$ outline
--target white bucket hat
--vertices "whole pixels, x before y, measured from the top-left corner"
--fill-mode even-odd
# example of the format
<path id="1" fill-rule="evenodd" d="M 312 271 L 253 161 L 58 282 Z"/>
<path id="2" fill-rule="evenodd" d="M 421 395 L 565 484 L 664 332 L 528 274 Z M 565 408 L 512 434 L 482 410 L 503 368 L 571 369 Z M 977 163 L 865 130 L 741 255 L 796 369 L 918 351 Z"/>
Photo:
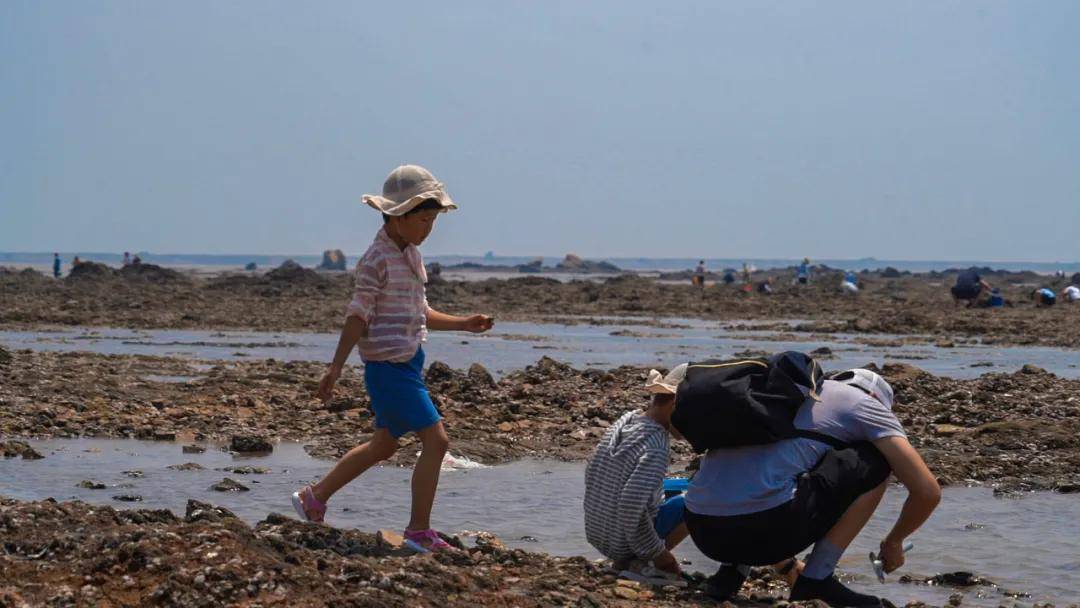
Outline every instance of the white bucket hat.
<path id="1" fill-rule="evenodd" d="M 446 192 L 443 185 L 427 170 L 417 165 L 403 165 L 394 169 L 385 180 L 381 196 L 366 194 L 362 197 L 363 202 L 384 214 L 392 216 L 402 216 L 426 200 L 433 199 L 439 203 L 442 211 L 458 208 Z"/>
<path id="2" fill-rule="evenodd" d="M 676 394 L 678 386 L 685 377 L 689 363 L 684 363 L 677 366 L 664 376 L 657 370 L 653 369 L 649 371 L 645 386 L 646 391 L 650 393 L 663 394 Z"/>
<path id="3" fill-rule="evenodd" d="M 830 379 L 857 387 L 876 399 L 891 410 L 894 404 L 894 393 L 892 388 L 885 379 L 875 372 L 859 368 L 837 373 Z"/>

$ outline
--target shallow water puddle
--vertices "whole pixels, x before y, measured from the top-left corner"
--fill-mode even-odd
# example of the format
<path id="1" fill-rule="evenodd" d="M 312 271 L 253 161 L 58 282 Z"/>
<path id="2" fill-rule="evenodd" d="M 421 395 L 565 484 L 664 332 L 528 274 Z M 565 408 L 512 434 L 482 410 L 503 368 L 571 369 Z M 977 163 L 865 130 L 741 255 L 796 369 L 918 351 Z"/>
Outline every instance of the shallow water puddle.
<path id="1" fill-rule="evenodd" d="M 923 344 L 900 344 L 899 336 L 834 334 L 808 341 L 809 335 L 794 335 L 788 332 L 724 329 L 733 323 L 682 319 L 651 321 L 606 318 L 602 324 L 499 323 L 493 332 L 484 335 L 432 332 L 426 347 L 429 362 L 438 360 L 462 369 L 477 361 L 496 374 L 525 367 L 545 355 L 581 368 L 588 367 L 610 368 L 622 365 L 669 366 L 676 362 L 789 350 L 810 351 L 823 346 L 832 350 L 832 356 L 822 360 L 827 370 L 858 366 L 868 363 L 910 362 L 934 374 L 960 378 L 976 377 L 988 371 L 1012 371 L 1030 362 L 1064 377 L 1080 378 L 1080 358 L 1076 351 L 1044 347 L 991 347 L 965 343 L 946 348 Z M 338 340 L 337 334 L 229 331 L 132 330 L 103 328 L 87 328 L 57 331 L 0 331 L 0 342 L 9 348 L 55 351 L 85 351 L 109 354 L 134 354 L 187 357 L 201 359 L 272 358 L 280 360 L 328 361 Z"/>
<path id="2" fill-rule="evenodd" d="M 964 605 L 994 606 L 1049 601 L 1068 603 L 1080 595 L 1080 535 L 1075 534 L 1075 523 L 1080 516 L 1080 498 L 1046 492 L 1002 500 L 983 488 L 947 488 L 941 506 L 925 527 L 912 538 L 915 544 L 906 566 L 879 586 L 866 560 L 897 515 L 906 492 L 896 486 L 886 494 L 884 505 L 840 563 L 858 589 L 881 594 L 899 605 L 915 599 L 943 605 L 954 592 L 964 594 Z M 182 514 L 188 498 L 224 505 L 252 524 L 274 511 L 292 516 L 289 494 L 297 487 L 325 473 L 332 463 L 309 458 L 298 443 L 280 443 L 272 454 L 262 457 L 236 457 L 212 445 L 202 454 L 183 454 L 179 443 L 87 439 L 31 442 L 46 458 L 36 461 L 0 460 L 0 494 L 26 500 L 74 498 L 121 508 L 167 508 Z M 599 557 L 585 541 L 582 527 L 583 463 L 521 461 L 491 468 L 444 471 L 435 511 L 434 525 L 449 532 L 489 530 L 511 546 L 557 554 Z M 370 530 L 401 527 L 407 519 L 410 470 L 381 466 L 368 472 L 334 498 L 328 520 L 332 525 Z M 968 571 L 1001 585 L 963 588 L 898 583 L 903 573 L 919 579 L 953 571 Z M 689 568 L 709 572 L 716 566 L 687 542 L 675 550 L 678 556 L 691 562 Z M 250 491 L 218 492 L 209 488 L 227 476 L 241 483 Z M 260 467 L 267 473 L 244 473 L 245 468 L 225 472 L 224 467 Z M 77 487 L 83 480 L 105 484 L 104 490 Z M 138 495 L 142 502 L 119 502 L 112 496 Z M 1002 594 L 1003 589 L 1031 594 L 1016 600 Z M 192 463 L 180 470 L 168 467 Z"/>

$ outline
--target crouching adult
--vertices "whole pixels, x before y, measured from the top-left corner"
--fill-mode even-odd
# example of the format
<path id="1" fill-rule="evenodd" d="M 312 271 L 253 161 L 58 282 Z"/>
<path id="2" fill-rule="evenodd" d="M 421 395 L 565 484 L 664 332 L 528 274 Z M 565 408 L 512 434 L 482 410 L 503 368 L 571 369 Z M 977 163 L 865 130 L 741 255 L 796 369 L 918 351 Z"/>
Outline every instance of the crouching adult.
<path id="1" fill-rule="evenodd" d="M 910 493 L 893 527 L 879 545 L 886 573 L 904 565 L 903 541 L 924 523 L 940 501 L 940 485 L 909 441 L 892 410 L 893 390 L 883 378 L 870 370 L 858 369 L 840 373 L 822 383 L 819 400 L 809 399 L 799 408 L 794 425 L 806 435 L 764 445 L 709 450 L 685 497 L 685 519 L 693 541 L 706 556 L 725 564 L 712 580 L 709 594 L 718 599 L 738 592 L 749 566 L 772 565 L 792 582 L 790 600 L 820 599 L 833 606 L 880 606 L 880 598 L 854 591 L 837 580 L 834 572 L 840 557 L 871 517 L 884 495 L 891 471 Z M 804 565 L 794 556 L 813 544 L 813 550 Z"/>

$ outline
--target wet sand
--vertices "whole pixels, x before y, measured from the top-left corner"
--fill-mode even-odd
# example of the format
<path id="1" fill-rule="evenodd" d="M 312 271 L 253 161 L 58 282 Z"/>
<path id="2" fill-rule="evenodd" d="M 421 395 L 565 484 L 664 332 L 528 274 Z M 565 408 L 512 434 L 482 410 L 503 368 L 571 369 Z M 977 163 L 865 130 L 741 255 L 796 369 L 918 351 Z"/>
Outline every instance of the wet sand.
<path id="1" fill-rule="evenodd" d="M 267 360 L 206 364 L 165 357 L 21 351 L 0 365 L 0 437 L 125 437 L 189 442 L 232 441 L 235 436 L 306 441 L 311 454 L 333 459 L 361 442 L 373 429 L 361 373 L 350 366 L 340 381 L 336 398 L 325 406 L 313 396 L 324 364 Z M 1006 492 L 1038 489 L 1080 492 L 1080 380 L 1067 380 L 1033 367 L 1011 373 L 990 373 L 968 381 L 935 376 L 908 365 L 886 365 L 882 372 L 897 392 L 896 411 L 912 441 L 944 484 L 987 484 Z M 647 404 L 640 387 L 647 370 L 640 367 L 577 370 L 545 356 L 534 365 L 508 373 L 497 381 L 479 364 L 462 371 L 434 361 L 425 373 L 428 386 L 447 423 L 453 452 L 490 465 L 525 457 L 585 460 L 608 425 L 626 411 Z M 674 442 L 673 457 L 677 466 L 693 466 L 694 454 L 684 442 Z M 408 436 L 394 462 L 406 465 L 414 460 L 418 445 Z"/>
<path id="2" fill-rule="evenodd" d="M 604 316 L 687 317 L 732 321 L 806 320 L 794 328 L 796 332 L 888 333 L 906 335 L 923 342 L 946 342 L 960 337 L 996 344 L 1080 347 L 1080 306 L 1062 302 L 1051 308 L 1037 310 L 1027 296 L 1034 287 L 1049 285 L 1060 291 L 1066 282 L 1028 273 L 992 273 L 985 278 L 1001 287 L 1011 306 L 1000 309 L 955 308 L 948 291 L 955 275 L 932 273 L 885 278 L 878 273 L 861 273 L 862 292 L 856 299 L 839 293 L 839 273 L 819 274 L 810 287 L 791 286 L 789 273 L 755 273 L 755 282 L 772 275 L 776 292 L 770 296 L 741 292 L 737 287 L 709 284 L 703 294 L 685 282 L 671 282 L 626 275 L 598 282 L 585 280 L 568 282 L 537 276 L 476 281 L 435 281 L 427 287 L 431 305 L 451 313 L 484 312 L 505 320 L 542 321 L 557 317 L 595 317 L 591 322 L 603 323 Z M 344 309 L 351 295 L 352 277 L 345 273 L 318 273 L 309 269 L 277 270 L 261 275 L 224 275 L 208 278 L 186 275 L 165 269 L 118 273 L 110 270 L 56 280 L 32 271 L 0 271 L 0 328 L 30 329 L 53 325 L 143 328 L 250 329 L 269 331 L 337 331 L 341 327 Z"/>

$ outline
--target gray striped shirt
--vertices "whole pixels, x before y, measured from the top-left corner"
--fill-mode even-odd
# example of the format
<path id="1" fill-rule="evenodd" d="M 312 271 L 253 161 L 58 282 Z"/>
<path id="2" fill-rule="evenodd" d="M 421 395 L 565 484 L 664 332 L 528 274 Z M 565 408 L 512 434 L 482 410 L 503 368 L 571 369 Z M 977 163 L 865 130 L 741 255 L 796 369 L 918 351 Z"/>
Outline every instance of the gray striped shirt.
<path id="1" fill-rule="evenodd" d="M 665 428 L 641 412 L 635 411 L 624 415 L 608 429 L 586 468 L 584 505 L 586 539 L 601 553 L 611 559 L 637 558 L 649 560 L 658 556 L 665 548 L 664 541 L 655 533 L 654 522 L 662 496 L 663 480 L 669 464 L 669 435 Z"/>

